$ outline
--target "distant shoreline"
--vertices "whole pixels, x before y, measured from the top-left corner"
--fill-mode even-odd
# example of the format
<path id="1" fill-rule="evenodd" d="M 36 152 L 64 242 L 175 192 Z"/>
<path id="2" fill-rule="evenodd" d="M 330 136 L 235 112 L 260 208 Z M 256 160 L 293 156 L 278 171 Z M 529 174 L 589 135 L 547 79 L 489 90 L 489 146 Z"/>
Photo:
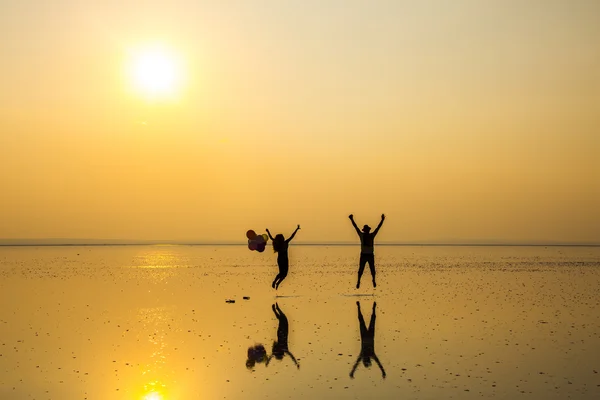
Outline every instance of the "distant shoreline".
<path id="1" fill-rule="evenodd" d="M 0 247 L 87 247 L 142 246 L 247 246 L 247 243 L 226 243 L 162 242 L 158 241 L 156 242 L 138 242 L 116 243 L 0 243 Z M 377 246 L 396 247 L 600 247 L 600 244 L 543 243 L 442 243 L 377 243 Z M 339 247 L 343 246 L 354 247 L 358 247 L 360 243 L 295 243 L 296 246 L 312 246 L 329 247 L 334 246 Z"/>

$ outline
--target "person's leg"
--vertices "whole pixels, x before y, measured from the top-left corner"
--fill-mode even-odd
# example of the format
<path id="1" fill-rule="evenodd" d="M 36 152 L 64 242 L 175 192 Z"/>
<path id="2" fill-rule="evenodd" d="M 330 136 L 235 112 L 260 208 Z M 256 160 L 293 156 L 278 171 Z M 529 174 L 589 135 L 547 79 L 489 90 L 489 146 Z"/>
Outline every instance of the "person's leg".
<path id="1" fill-rule="evenodd" d="M 356 287 L 358 289 L 360 286 L 360 281 L 366 265 L 367 260 L 366 259 L 365 255 L 361 254 L 360 256 L 359 267 L 358 275 L 358 279 Z"/>
<path id="2" fill-rule="evenodd" d="M 279 281 L 275 284 L 275 289 L 277 290 L 282 281 L 286 278 L 287 274 L 287 271 L 280 273 L 279 277 Z"/>
<path id="3" fill-rule="evenodd" d="M 365 324 L 364 318 L 362 314 L 359 300 L 355 303 L 357 304 L 358 314 L 359 325 L 361 338 L 361 341 L 367 338 L 368 334 L 368 330 Z"/>
<path id="4" fill-rule="evenodd" d="M 368 330 L 370 338 L 373 339 L 374 339 L 375 331 L 376 311 L 376 302 L 373 303 L 373 304 L 371 317 Z"/>
<path id="5" fill-rule="evenodd" d="M 285 279 L 288 273 L 289 267 L 289 260 L 287 259 L 282 259 L 280 260 L 279 261 L 279 265 L 280 269 L 279 278 L 278 282 L 275 285 L 275 289 L 277 290 L 282 281 Z"/>
<path id="6" fill-rule="evenodd" d="M 280 283 L 284 276 L 283 272 L 286 268 L 285 261 L 287 261 L 283 258 L 278 257 L 277 262 L 279 270 L 279 272 L 275 278 L 275 279 L 272 284 L 272 288 L 277 288 L 278 284 Z"/>
<path id="7" fill-rule="evenodd" d="M 368 262 L 372 278 L 373 287 L 376 287 L 375 270 L 374 259 L 374 255 L 370 255 L 368 258 Z"/>

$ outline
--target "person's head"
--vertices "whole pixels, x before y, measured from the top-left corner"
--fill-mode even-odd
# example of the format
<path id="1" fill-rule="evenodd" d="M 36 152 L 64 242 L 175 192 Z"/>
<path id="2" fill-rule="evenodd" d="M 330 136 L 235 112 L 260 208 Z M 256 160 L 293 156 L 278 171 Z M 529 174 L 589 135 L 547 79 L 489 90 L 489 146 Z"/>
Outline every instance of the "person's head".
<path id="1" fill-rule="evenodd" d="M 372 364 L 371 359 L 370 357 L 363 356 L 362 359 L 363 365 L 367 368 L 369 368 L 371 365 Z"/>
<path id="2" fill-rule="evenodd" d="M 275 252 L 277 252 L 281 250 L 285 240 L 284 236 L 281 234 L 277 234 L 274 239 L 272 244 L 273 244 L 274 253 Z"/>
<path id="3" fill-rule="evenodd" d="M 369 225 L 364 225 L 363 227 L 363 231 L 364 233 L 368 233 L 372 230 L 371 229 Z"/>

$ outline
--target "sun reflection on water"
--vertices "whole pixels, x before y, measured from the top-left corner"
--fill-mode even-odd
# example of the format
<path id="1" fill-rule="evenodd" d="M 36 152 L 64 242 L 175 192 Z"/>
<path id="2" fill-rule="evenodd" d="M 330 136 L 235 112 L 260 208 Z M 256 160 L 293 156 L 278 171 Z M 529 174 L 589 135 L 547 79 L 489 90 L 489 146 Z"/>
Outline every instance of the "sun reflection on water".
<path id="1" fill-rule="evenodd" d="M 138 309 L 137 319 L 144 324 L 144 331 L 148 334 L 147 339 L 150 346 L 149 358 L 140 371 L 145 383 L 142 388 L 140 400 L 169 400 L 167 388 L 167 383 L 171 382 L 169 371 L 165 370 L 168 352 L 167 350 L 168 346 L 165 340 L 168 326 L 170 312 L 168 308 L 164 307 Z"/>
<path id="2" fill-rule="evenodd" d="M 144 386 L 144 393 L 141 398 L 141 400 L 168 400 L 165 392 L 166 390 L 166 386 L 158 381 L 154 381 L 149 383 Z"/>
<path id="3" fill-rule="evenodd" d="M 152 392 L 145 395 L 142 400 L 165 400 L 163 396 L 160 393 L 156 392 Z"/>

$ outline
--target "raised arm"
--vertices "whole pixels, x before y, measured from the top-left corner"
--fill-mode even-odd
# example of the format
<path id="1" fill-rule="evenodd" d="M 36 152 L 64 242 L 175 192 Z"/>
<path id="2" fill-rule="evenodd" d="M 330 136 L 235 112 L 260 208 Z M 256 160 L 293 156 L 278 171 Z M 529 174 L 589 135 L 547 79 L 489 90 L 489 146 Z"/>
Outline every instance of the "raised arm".
<path id="1" fill-rule="evenodd" d="M 352 224 L 356 231 L 359 236 L 361 235 L 361 232 L 358 227 L 354 220 L 353 214 L 350 214 L 349 217 L 350 221 L 351 219 Z"/>
<path id="2" fill-rule="evenodd" d="M 354 378 L 354 374 L 357 368 L 362 356 L 362 352 L 358 357 L 349 375 L 352 378 Z"/>
<path id="3" fill-rule="evenodd" d="M 273 240 L 274 242 L 274 239 L 271 234 L 269 230 L 270 229 L 266 229 L 266 231 L 268 235 L 272 242 Z"/>
<path id="4" fill-rule="evenodd" d="M 297 232 L 300 228 L 300 225 L 298 225 L 296 229 L 286 241 L 286 243 L 289 243 L 295 236 Z"/>
<path id="5" fill-rule="evenodd" d="M 289 355 L 299 370 L 300 367 L 296 359 L 293 355 L 289 350 L 285 351 L 285 353 Z"/>
<path id="6" fill-rule="evenodd" d="M 381 220 L 377 227 L 376 228 L 373 233 L 373 236 L 377 235 L 377 234 L 383 223 L 385 219 L 385 215 L 383 213 L 381 216 Z"/>
<path id="7" fill-rule="evenodd" d="M 373 354 L 373 358 L 379 367 L 382 372 L 382 377 L 384 378 L 386 377 L 386 373 L 383 367 L 378 358 L 375 354 Z"/>

